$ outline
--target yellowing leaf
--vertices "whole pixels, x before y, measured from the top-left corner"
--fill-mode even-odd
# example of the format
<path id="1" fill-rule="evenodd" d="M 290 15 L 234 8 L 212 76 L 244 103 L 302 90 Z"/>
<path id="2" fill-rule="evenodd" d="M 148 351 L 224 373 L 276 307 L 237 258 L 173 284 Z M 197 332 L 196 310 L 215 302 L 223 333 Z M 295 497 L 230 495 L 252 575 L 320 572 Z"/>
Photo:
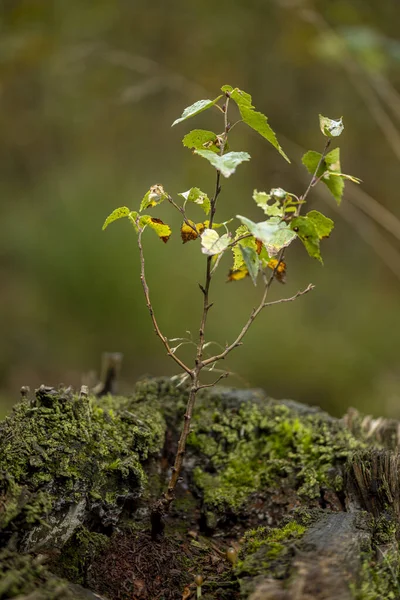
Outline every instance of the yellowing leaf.
<path id="1" fill-rule="evenodd" d="M 284 261 L 280 261 L 279 266 L 276 268 L 278 264 L 278 260 L 274 258 L 268 261 L 267 265 L 270 269 L 274 270 L 276 267 L 275 276 L 275 278 L 281 283 L 286 283 L 286 264 Z"/>
<path id="2" fill-rule="evenodd" d="M 197 239 L 202 232 L 203 232 L 205 228 L 205 224 L 201 222 L 199 223 L 195 223 L 189 219 L 188 221 L 189 225 L 184 222 L 181 228 L 181 236 L 183 243 L 187 243 L 189 241 Z M 197 234 L 196 231 L 190 225 L 195 227 L 197 231 Z"/>
<path id="3" fill-rule="evenodd" d="M 151 186 L 150 190 L 146 193 L 142 200 L 140 207 L 140 212 L 145 209 L 159 204 L 169 197 L 161 184 L 155 184 L 157 185 Z"/>
<path id="4" fill-rule="evenodd" d="M 243 266 L 238 269 L 231 269 L 228 274 L 228 281 L 236 281 L 241 280 L 248 276 L 249 274 L 248 270 L 247 270 L 246 266 Z"/>
<path id="5" fill-rule="evenodd" d="M 172 232 L 170 227 L 161 220 L 147 215 L 144 215 L 140 217 L 139 226 L 142 228 L 148 226 L 153 229 L 158 236 L 164 243 L 168 242 Z"/>

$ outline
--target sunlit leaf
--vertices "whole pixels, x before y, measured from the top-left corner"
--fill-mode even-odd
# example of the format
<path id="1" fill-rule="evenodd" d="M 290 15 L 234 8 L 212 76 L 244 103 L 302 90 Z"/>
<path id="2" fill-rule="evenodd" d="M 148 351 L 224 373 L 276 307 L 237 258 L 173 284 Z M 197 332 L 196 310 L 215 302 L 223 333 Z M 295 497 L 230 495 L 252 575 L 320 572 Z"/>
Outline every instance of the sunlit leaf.
<path id="1" fill-rule="evenodd" d="M 340 159 L 340 149 L 336 148 L 326 155 L 316 175 L 328 188 L 334 197 L 339 206 L 341 202 L 344 189 L 344 181 L 342 177 L 338 176 L 341 172 Z M 322 155 L 319 152 L 309 151 L 302 156 L 302 161 L 309 173 L 314 174 Z"/>
<path id="2" fill-rule="evenodd" d="M 237 269 L 231 269 L 228 274 L 228 281 L 236 281 L 241 280 L 245 278 L 249 275 L 249 273 L 246 267 L 247 266 L 243 266 Z"/>
<path id="3" fill-rule="evenodd" d="M 271 216 L 283 216 L 283 208 L 279 196 L 272 195 L 273 190 L 268 194 L 265 192 L 259 192 L 255 189 L 253 193 L 253 198 L 258 206 L 263 210 L 266 215 Z M 284 198 L 286 197 L 286 193 L 283 189 L 284 194 Z M 268 204 L 272 200 L 274 204 Z M 280 190 L 280 188 L 277 189 Z"/>
<path id="4" fill-rule="evenodd" d="M 318 234 L 319 239 L 328 238 L 334 226 L 333 220 L 325 216 L 316 210 L 311 210 L 313 211 L 308 212 L 306 216 L 314 225 Z"/>
<path id="5" fill-rule="evenodd" d="M 267 117 L 263 114 L 254 110 L 254 106 L 252 104 L 252 99 L 251 95 L 238 88 L 233 88 L 230 86 L 226 85 L 221 88 L 222 91 L 229 93 L 230 97 L 234 100 L 238 107 L 243 121 L 249 126 L 270 142 L 286 160 L 290 163 L 289 159 L 278 142 L 276 135 L 268 123 Z"/>
<path id="6" fill-rule="evenodd" d="M 291 229 L 296 233 L 304 245 L 309 255 L 323 263 L 320 251 L 320 238 L 317 229 L 314 224 L 314 222 L 305 216 L 300 216 L 293 219 L 290 224 Z"/>
<path id="7" fill-rule="evenodd" d="M 325 117 L 320 114 L 319 116 L 320 128 L 323 134 L 328 137 L 336 137 L 340 136 L 344 128 L 343 120 L 342 116 L 339 120 L 335 120 Z"/>
<path id="8" fill-rule="evenodd" d="M 224 251 L 232 241 L 231 235 L 227 233 L 219 237 L 218 233 L 215 230 L 206 228 L 201 236 L 202 253 L 211 256 L 218 254 Z"/>
<path id="9" fill-rule="evenodd" d="M 155 231 L 158 236 L 164 243 L 168 242 L 171 235 L 171 228 L 161 220 L 147 215 L 140 216 L 139 225 L 142 228 L 148 226 Z"/>
<path id="10" fill-rule="evenodd" d="M 187 191 L 179 194 L 182 197 L 187 201 L 193 202 L 201 207 L 204 211 L 207 216 L 209 214 L 211 205 L 208 196 L 198 188 L 194 187 Z"/>
<path id="11" fill-rule="evenodd" d="M 181 117 L 175 120 L 172 125 L 173 126 L 181 122 L 202 112 L 215 105 L 220 99 L 223 96 L 221 95 L 216 98 L 217 99 L 211 100 L 200 100 L 196 102 L 190 106 L 184 109 L 183 113 L 182 113 Z"/>
<path id="12" fill-rule="evenodd" d="M 184 243 L 197 239 L 202 232 L 203 232 L 205 228 L 205 224 L 201 222 L 199 223 L 195 223 L 188 219 L 189 226 L 187 223 L 183 223 L 181 227 L 181 238 Z M 197 232 L 193 229 L 190 225 L 194 226 L 196 228 Z"/>
<path id="13" fill-rule="evenodd" d="M 288 225 L 277 217 L 273 217 L 267 221 L 256 223 L 245 217 L 237 215 L 237 218 L 245 225 L 246 225 L 255 238 L 261 240 L 270 256 L 276 254 L 281 249 L 288 246 L 296 237 L 296 233 L 290 229 Z"/>
<path id="14" fill-rule="evenodd" d="M 182 141 L 184 146 L 190 149 L 206 149 L 218 153 L 220 152 L 219 140 L 218 136 L 214 133 L 210 131 L 199 129 L 197 129 L 192 131 L 185 135 Z"/>
<path id="15" fill-rule="evenodd" d="M 121 218 L 128 217 L 131 212 L 129 208 L 124 206 L 125 207 L 120 207 L 114 210 L 106 219 L 102 227 L 102 230 L 105 230 L 109 224 L 116 220 Z"/>
<path id="16" fill-rule="evenodd" d="M 148 208 L 159 204 L 168 198 L 168 195 L 161 184 L 157 184 L 152 186 L 143 198 L 139 210 L 140 212 Z"/>
<path id="17" fill-rule="evenodd" d="M 260 266 L 260 261 L 258 257 L 257 252 L 253 249 L 255 248 L 240 246 L 244 261 L 250 276 L 255 286 L 257 282 L 257 277 L 259 272 Z"/>
<path id="18" fill-rule="evenodd" d="M 220 171 L 223 176 L 227 178 L 235 172 L 237 166 L 243 162 L 250 160 L 250 155 L 246 152 L 229 152 L 221 156 L 216 154 L 209 150 L 195 150 L 195 153 L 207 159 L 216 169 Z"/>

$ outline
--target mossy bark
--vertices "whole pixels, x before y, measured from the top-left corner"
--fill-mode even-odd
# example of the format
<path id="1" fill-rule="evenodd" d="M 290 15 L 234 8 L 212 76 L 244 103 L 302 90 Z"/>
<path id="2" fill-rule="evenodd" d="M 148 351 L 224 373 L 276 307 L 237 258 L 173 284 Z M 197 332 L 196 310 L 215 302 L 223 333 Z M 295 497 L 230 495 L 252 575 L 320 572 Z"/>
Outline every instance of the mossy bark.
<path id="1" fill-rule="evenodd" d="M 290 401 L 273 401 L 261 391 L 217 388 L 204 391 L 199 397 L 190 433 L 182 478 L 166 535 L 191 536 L 193 546 L 200 535 L 233 547 L 239 558 L 233 567 L 219 566 L 219 576 L 204 584 L 203 597 L 299 600 L 400 598 L 398 582 L 400 497 L 400 462 L 396 453 L 395 422 L 372 421 L 351 411 L 343 420 L 335 419 L 320 410 Z M 0 575 L 0 599 L 36 592 L 39 598 L 69 597 L 72 583 L 102 590 L 96 579 L 96 564 L 107 564 L 109 539 L 115 530 L 139 537 L 147 528 L 151 504 L 163 489 L 177 445 L 187 392 L 166 378 L 140 381 L 131 397 L 87 397 L 42 386 L 32 398 L 24 397 L 0 426 L 0 544 L 7 557 Z M 176 562 L 182 577 L 174 576 L 175 585 L 190 585 L 190 572 L 207 564 L 185 558 Z M 47 560 L 47 566 L 37 570 L 35 560 Z"/>

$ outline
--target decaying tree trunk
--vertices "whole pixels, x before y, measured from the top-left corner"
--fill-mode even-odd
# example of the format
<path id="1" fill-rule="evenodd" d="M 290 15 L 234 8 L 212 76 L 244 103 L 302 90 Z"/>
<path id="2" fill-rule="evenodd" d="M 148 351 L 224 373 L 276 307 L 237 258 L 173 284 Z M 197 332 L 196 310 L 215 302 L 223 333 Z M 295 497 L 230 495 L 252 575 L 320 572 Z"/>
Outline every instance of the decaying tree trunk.
<path id="1" fill-rule="evenodd" d="M 273 401 L 260 390 L 205 389 L 198 401 L 181 481 L 162 541 L 153 542 L 149 534 L 149 512 L 153 501 L 163 489 L 176 447 L 187 392 L 166 379 L 140 381 L 131 397 L 74 395 L 70 389 L 57 390 L 43 386 L 31 397 L 26 390 L 10 416 L 0 426 L 0 599 L 39 600 L 54 598 L 164 599 L 196 598 L 195 574 L 202 575 L 202 599 L 340 600 L 400 598 L 399 561 L 400 484 L 399 425 L 396 421 L 365 417 L 352 410 L 342 419 L 335 419 L 320 410 L 290 401 Z"/>

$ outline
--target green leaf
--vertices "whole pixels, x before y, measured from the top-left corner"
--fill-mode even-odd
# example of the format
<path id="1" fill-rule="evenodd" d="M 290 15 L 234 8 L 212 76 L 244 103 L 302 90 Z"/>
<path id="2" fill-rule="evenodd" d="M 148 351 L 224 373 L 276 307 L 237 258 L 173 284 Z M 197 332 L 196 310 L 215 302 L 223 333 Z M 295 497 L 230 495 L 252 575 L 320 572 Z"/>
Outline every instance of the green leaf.
<path id="1" fill-rule="evenodd" d="M 129 208 L 124 206 L 116 209 L 107 217 L 102 227 L 103 232 L 106 228 L 107 228 L 109 224 L 116 220 L 122 218 L 127 217 L 129 216 L 131 212 Z"/>
<path id="2" fill-rule="evenodd" d="M 219 254 L 225 250 L 232 241 L 231 236 L 228 232 L 220 237 L 215 230 L 206 228 L 201 236 L 202 253 L 211 256 Z"/>
<path id="3" fill-rule="evenodd" d="M 254 110 L 254 106 L 252 106 L 252 99 L 251 95 L 238 88 L 233 88 L 227 85 L 220 88 L 224 92 L 229 92 L 230 97 L 234 100 L 238 107 L 243 121 L 273 145 L 284 158 L 290 163 L 289 159 L 278 142 L 278 141 L 274 132 L 268 123 L 267 117 L 263 114 Z"/>
<path id="4" fill-rule="evenodd" d="M 158 236 L 164 243 L 168 242 L 172 232 L 170 227 L 161 220 L 157 218 L 152 217 L 148 215 L 144 215 L 140 217 L 139 224 L 139 228 L 143 229 L 148 226 L 153 229 Z"/>
<path id="5" fill-rule="evenodd" d="M 190 149 L 207 149 L 212 151 L 218 153 L 220 152 L 219 141 L 218 136 L 213 132 L 205 130 L 199 129 L 195 129 L 190 132 L 183 138 L 182 142 L 184 146 Z"/>
<path id="6" fill-rule="evenodd" d="M 287 224 L 276 217 L 273 217 L 266 221 L 258 223 L 254 223 L 249 219 L 238 214 L 237 217 L 244 225 L 246 225 L 255 238 L 260 240 L 265 246 L 267 251 L 270 256 L 276 255 L 279 250 L 289 245 L 296 237 L 296 233 L 291 230 Z"/>
<path id="7" fill-rule="evenodd" d="M 227 178 L 235 172 L 237 166 L 243 162 L 250 160 L 250 155 L 246 152 L 229 152 L 221 156 L 216 154 L 209 150 L 195 150 L 195 153 L 207 159 L 216 169 L 220 171 L 223 176 Z"/>
<path id="8" fill-rule="evenodd" d="M 285 191 L 280 188 L 276 188 L 271 190 L 269 194 L 265 192 L 259 192 L 255 189 L 253 193 L 253 198 L 258 206 L 263 209 L 266 215 L 271 216 L 283 216 L 283 208 L 281 202 L 281 198 L 285 199 L 287 195 Z M 271 199 L 275 199 L 274 204 L 267 204 Z M 282 197 L 281 192 L 284 192 Z"/>
<path id="9" fill-rule="evenodd" d="M 344 129 L 343 118 L 336 120 L 331 119 L 324 116 L 320 114 L 319 116 L 320 128 L 323 134 L 327 137 L 336 137 L 340 136 Z"/>
<path id="10" fill-rule="evenodd" d="M 152 186 L 148 192 L 144 196 L 140 205 L 140 212 L 148 208 L 159 204 L 169 197 L 161 184 L 157 184 Z"/>
<path id="11" fill-rule="evenodd" d="M 326 185 L 334 197 L 338 205 L 340 205 L 342 199 L 344 188 L 344 181 L 341 176 L 340 155 L 340 149 L 336 148 L 326 155 L 316 175 Z M 302 156 L 302 161 L 309 173 L 314 174 L 322 155 L 319 152 L 309 151 Z"/>
<path id="12" fill-rule="evenodd" d="M 311 210 L 313 211 L 308 212 L 306 216 L 313 224 L 317 232 L 319 239 L 328 238 L 334 226 L 333 220 L 325 216 L 316 210 Z"/>
<path id="13" fill-rule="evenodd" d="M 243 239 L 232 247 L 233 258 L 234 260 L 232 270 L 235 271 L 245 266 L 243 255 L 241 251 L 241 247 L 248 247 L 252 248 L 256 251 L 256 242 L 254 236 L 250 236 Z M 235 234 L 234 239 L 235 240 L 244 235 L 250 234 L 249 229 L 244 225 L 240 225 L 236 230 Z"/>
<path id="14" fill-rule="evenodd" d="M 304 245 L 309 255 L 323 263 L 320 251 L 320 238 L 316 227 L 313 221 L 306 216 L 295 217 L 290 223 L 290 227 L 298 236 Z"/>
<path id="15" fill-rule="evenodd" d="M 194 187 L 187 191 L 177 194 L 182 197 L 187 201 L 193 202 L 201 207 L 204 211 L 207 216 L 210 211 L 211 205 L 210 201 L 207 195 L 198 188 Z"/>
<path id="16" fill-rule="evenodd" d="M 211 100 L 200 100 L 196 102 L 192 105 L 184 109 L 183 113 L 182 113 L 181 117 L 175 120 L 172 125 L 173 126 L 181 122 L 202 112 L 215 105 L 220 99 L 223 96 L 221 95 L 216 98 L 217 99 Z"/>
<path id="17" fill-rule="evenodd" d="M 244 246 L 240 246 L 241 254 L 242 252 L 243 259 L 254 285 L 258 284 L 257 283 L 257 277 L 259 272 L 260 266 L 260 261 L 257 254 L 255 249 L 250 247 Z"/>

